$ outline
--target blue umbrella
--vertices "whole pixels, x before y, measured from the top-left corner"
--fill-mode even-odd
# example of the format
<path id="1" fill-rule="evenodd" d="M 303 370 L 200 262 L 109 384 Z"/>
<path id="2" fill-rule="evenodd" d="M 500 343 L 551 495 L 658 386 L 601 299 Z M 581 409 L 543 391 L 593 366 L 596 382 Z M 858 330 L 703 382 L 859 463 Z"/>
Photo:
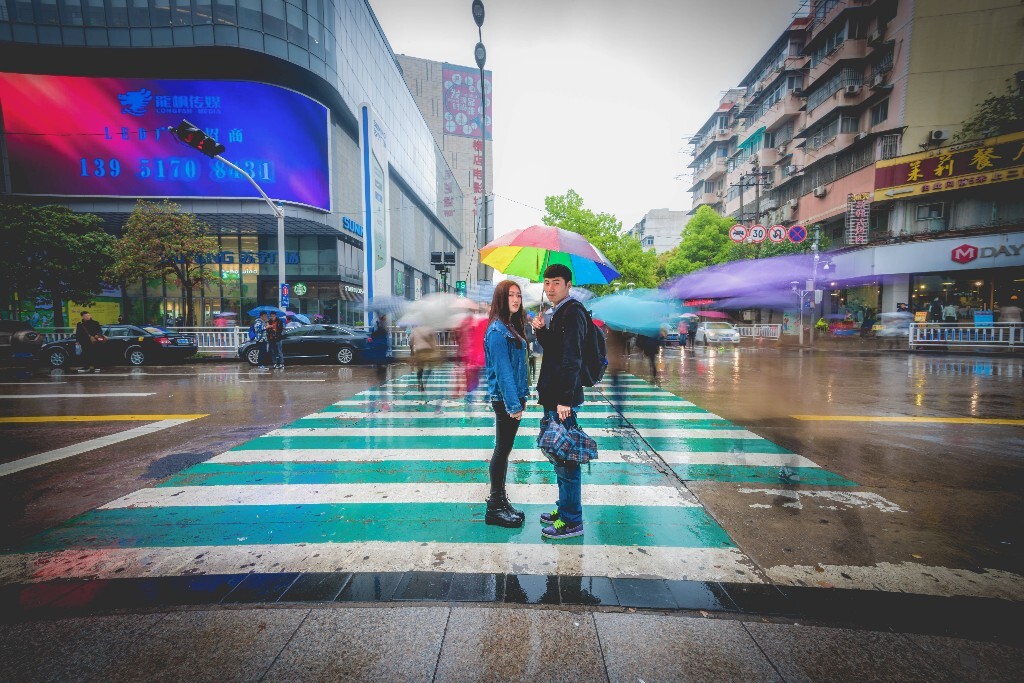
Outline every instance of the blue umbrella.
<path id="1" fill-rule="evenodd" d="M 278 307 L 264 305 L 256 307 L 248 311 L 248 315 L 253 316 L 258 316 L 264 312 L 269 313 L 273 312 L 278 314 L 279 317 L 283 317 L 287 314 Z"/>
<path id="2" fill-rule="evenodd" d="M 310 319 L 305 315 L 290 311 L 286 311 L 286 315 L 289 317 L 295 318 L 297 321 L 307 325 L 310 324 Z"/>
<path id="3" fill-rule="evenodd" d="M 593 317 L 602 320 L 610 329 L 656 337 L 660 333 L 662 325 L 666 323 L 672 318 L 680 315 L 687 309 L 676 299 L 667 297 L 663 292 L 654 290 L 635 290 L 608 295 L 594 299 L 584 304 L 591 310 Z"/>
<path id="4" fill-rule="evenodd" d="M 410 302 L 403 297 L 385 295 L 377 296 L 370 300 L 364 308 L 368 311 L 376 313 L 380 315 L 386 315 L 396 317 L 402 313 Z"/>

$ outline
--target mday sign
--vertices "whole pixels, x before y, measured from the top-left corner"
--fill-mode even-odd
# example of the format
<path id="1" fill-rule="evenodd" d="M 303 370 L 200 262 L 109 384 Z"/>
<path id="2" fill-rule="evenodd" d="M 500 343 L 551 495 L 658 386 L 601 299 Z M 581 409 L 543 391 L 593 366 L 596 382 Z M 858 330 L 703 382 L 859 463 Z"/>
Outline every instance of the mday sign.
<path id="1" fill-rule="evenodd" d="M 997 258 L 1001 256 L 1020 256 L 1024 250 L 1024 243 L 1016 244 L 1006 244 L 995 246 L 985 246 L 979 247 L 966 243 L 956 247 L 952 251 L 951 258 L 954 262 L 962 264 L 968 263 L 980 258 Z"/>

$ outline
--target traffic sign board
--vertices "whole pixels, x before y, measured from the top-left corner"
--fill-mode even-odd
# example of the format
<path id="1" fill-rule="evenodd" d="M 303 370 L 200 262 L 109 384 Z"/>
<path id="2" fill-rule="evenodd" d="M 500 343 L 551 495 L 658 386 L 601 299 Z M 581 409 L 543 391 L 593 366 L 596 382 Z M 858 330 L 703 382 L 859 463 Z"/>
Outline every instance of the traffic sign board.
<path id="1" fill-rule="evenodd" d="M 738 243 L 744 241 L 748 234 L 747 228 L 741 224 L 737 224 L 731 227 L 729 234 L 733 241 Z"/>
<path id="2" fill-rule="evenodd" d="M 455 286 L 455 291 L 457 296 L 463 297 L 467 297 L 467 281 L 456 281 Z"/>
<path id="3" fill-rule="evenodd" d="M 772 225 L 768 231 L 768 239 L 774 243 L 780 243 L 786 240 L 787 232 L 784 226 L 780 225 Z"/>
<path id="4" fill-rule="evenodd" d="M 805 227 L 801 225 L 794 225 L 788 229 L 788 238 L 793 243 L 800 243 L 804 241 L 808 235 Z"/>
<path id="5" fill-rule="evenodd" d="M 750 230 L 750 238 L 753 243 L 761 243 L 767 236 L 767 229 L 762 225 L 753 225 Z"/>

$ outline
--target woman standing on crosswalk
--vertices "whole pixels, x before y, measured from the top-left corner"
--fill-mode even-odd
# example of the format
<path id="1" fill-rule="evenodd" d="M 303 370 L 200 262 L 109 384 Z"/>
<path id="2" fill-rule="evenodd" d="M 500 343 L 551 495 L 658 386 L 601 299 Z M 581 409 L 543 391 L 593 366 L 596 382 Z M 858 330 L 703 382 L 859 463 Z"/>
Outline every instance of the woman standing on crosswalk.
<path id="1" fill-rule="evenodd" d="M 488 395 L 495 414 L 496 443 L 490 462 L 490 495 L 487 500 L 486 523 L 511 528 L 522 527 L 525 517 L 524 513 L 512 507 L 506 495 L 506 480 L 508 461 L 528 398 L 527 367 L 527 345 L 521 288 L 511 280 L 505 280 L 495 287 L 489 314 L 488 326 L 484 336 L 485 361 Z"/>

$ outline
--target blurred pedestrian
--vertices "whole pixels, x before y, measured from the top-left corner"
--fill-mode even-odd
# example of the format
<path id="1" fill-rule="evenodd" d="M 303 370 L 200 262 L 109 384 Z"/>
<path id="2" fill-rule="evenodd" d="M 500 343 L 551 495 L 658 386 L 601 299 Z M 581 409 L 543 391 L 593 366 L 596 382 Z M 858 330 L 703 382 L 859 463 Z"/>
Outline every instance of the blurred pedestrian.
<path id="1" fill-rule="evenodd" d="M 564 264 L 552 264 L 543 272 L 544 292 L 553 306 L 543 314 L 535 316 L 532 324 L 544 352 L 537 384 L 538 397 L 546 418 L 558 420 L 568 429 L 576 426 L 576 410 L 583 402 L 584 395 L 581 377 L 583 345 L 589 323 L 584 305 L 568 296 L 572 281 L 572 271 Z M 582 502 L 581 468 L 578 463 L 566 461 L 554 465 L 558 487 L 558 498 L 555 509 L 550 513 L 542 513 L 540 519 L 544 526 L 541 533 L 545 538 L 558 539 L 582 536 L 584 532 Z"/>
<path id="2" fill-rule="evenodd" d="M 474 315 L 465 319 L 458 331 L 457 335 L 459 359 L 461 365 L 462 379 L 462 384 L 460 388 L 466 401 L 470 401 L 470 396 L 479 387 L 481 374 L 485 364 L 484 339 L 490 323 L 489 317 Z"/>
<path id="3" fill-rule="evenodd" d="M 412 363 L 417 373 L 418 388 L 422 392 L 426 391 L 425 382 L 429 377 L 432 368 L 440 361 L 441 352 L 437 344 L 437 333 L 433 328 L 426 326 L 419 326 L 412 329 L 410 333 L 409 341 Z"/>
<path id="4" fill-rule="evenodd" d="M 495 445 L 489 465 L 490 490 L 485 518 L 486 524 L 512 528 L 522 527 L 526 515 L 512 506 L 507 497 L 506 484 L 508 461 L 523 415 L 529 393 L 526 370 L 528 349 L 521 288 L 511 280 L 505 280 L 495 287 L 489 312 L 483 346 L 484 350 L 488 396 L 495 414 Z"/>
<path id="5" fill-rule="evenodd" d="M 657 358 L 660 346 L 660 338 L 641 334 L 637 336 L 637 344 L 640 349 L 648 360 L 652 382 L 658 384 Z"/>
<path id="6" fill-rule="evenodd" d="M 532 320 L 533 316 L 530 316 L 527 325 L 525 326 L 528 349 L 529 380 L 531 383 L 535 381 L 536 369 L 536 360 L 541 352 L 540 346 L 535 332 L 532 325 Z"/>
<path id="7" fill-rule="evenodd" d="M 257 370 L 264 371 L 268 369 L 266 366 L 268 354 L 269 354 L 267 332 L 268 316 L 264 310 L 253 324 L 253 333 L 258 351 Z"/>
<path id="8" fill-rule="evenodd" d="M 267 342 L 273 369 L 284 369 L 283 343 L 284 325 L 276 311 L 269 312 L 269 319 L 266 325 Z"/>
<path id="9" fill-rule="evenodd" d="M 680 349 L 685 349 L 687 344 L 688 332 L 688 318 L 681 318 L 677 326 L 678 338 L 678 342 Z"/>
<path id="10" fill-rule="evenodd" d="M 76 341 L 82 348 L 81 359 L 82 366 L 77 372 L 84 373 L 89 372 L 100 373 L 99 360 L 101 353 L 101 346 L 106 340 L 102 333 L 102 329 L 99 323 L 93 319 L 89 311 L 81 311 L 81 321 L 76 325 L 75 335 Z"/>
<path id="11" fill-rule="evenodd" d="M 695 316 L 689 316 L 687 319 L 687 336 L 689 345 L 691 349 L 695 350 L 695 340 L 698 323 L 698 318 Z"/>
<path id="12" fill-rule="evenodd" d="M 1004 323 L 1022 323 L 1022 310 L 1019 305 L 1017 295 L 1012 295 L 1006 305 L 1001 307 L 1000 312 L 999 322 Z"/>
<path id="13" fill-rule="evenodd" d="M 939 297 L 935 297 L 928 307 L 928 316 L 929 322 L 937 323 L 942 322 L 943 309 L 943 305 Z"/>
<path id="14" fill-rule="evenodd" d="M 607 370 L 611 384 L 611 403 L 618 415 L 618 426 L 625 426 L 623 413 L 624 401 L 624 383 L 622 375 L 625 371 L 627 342 L 625 334 L 621 331 L 609 329 L 606 335 Z"/>

